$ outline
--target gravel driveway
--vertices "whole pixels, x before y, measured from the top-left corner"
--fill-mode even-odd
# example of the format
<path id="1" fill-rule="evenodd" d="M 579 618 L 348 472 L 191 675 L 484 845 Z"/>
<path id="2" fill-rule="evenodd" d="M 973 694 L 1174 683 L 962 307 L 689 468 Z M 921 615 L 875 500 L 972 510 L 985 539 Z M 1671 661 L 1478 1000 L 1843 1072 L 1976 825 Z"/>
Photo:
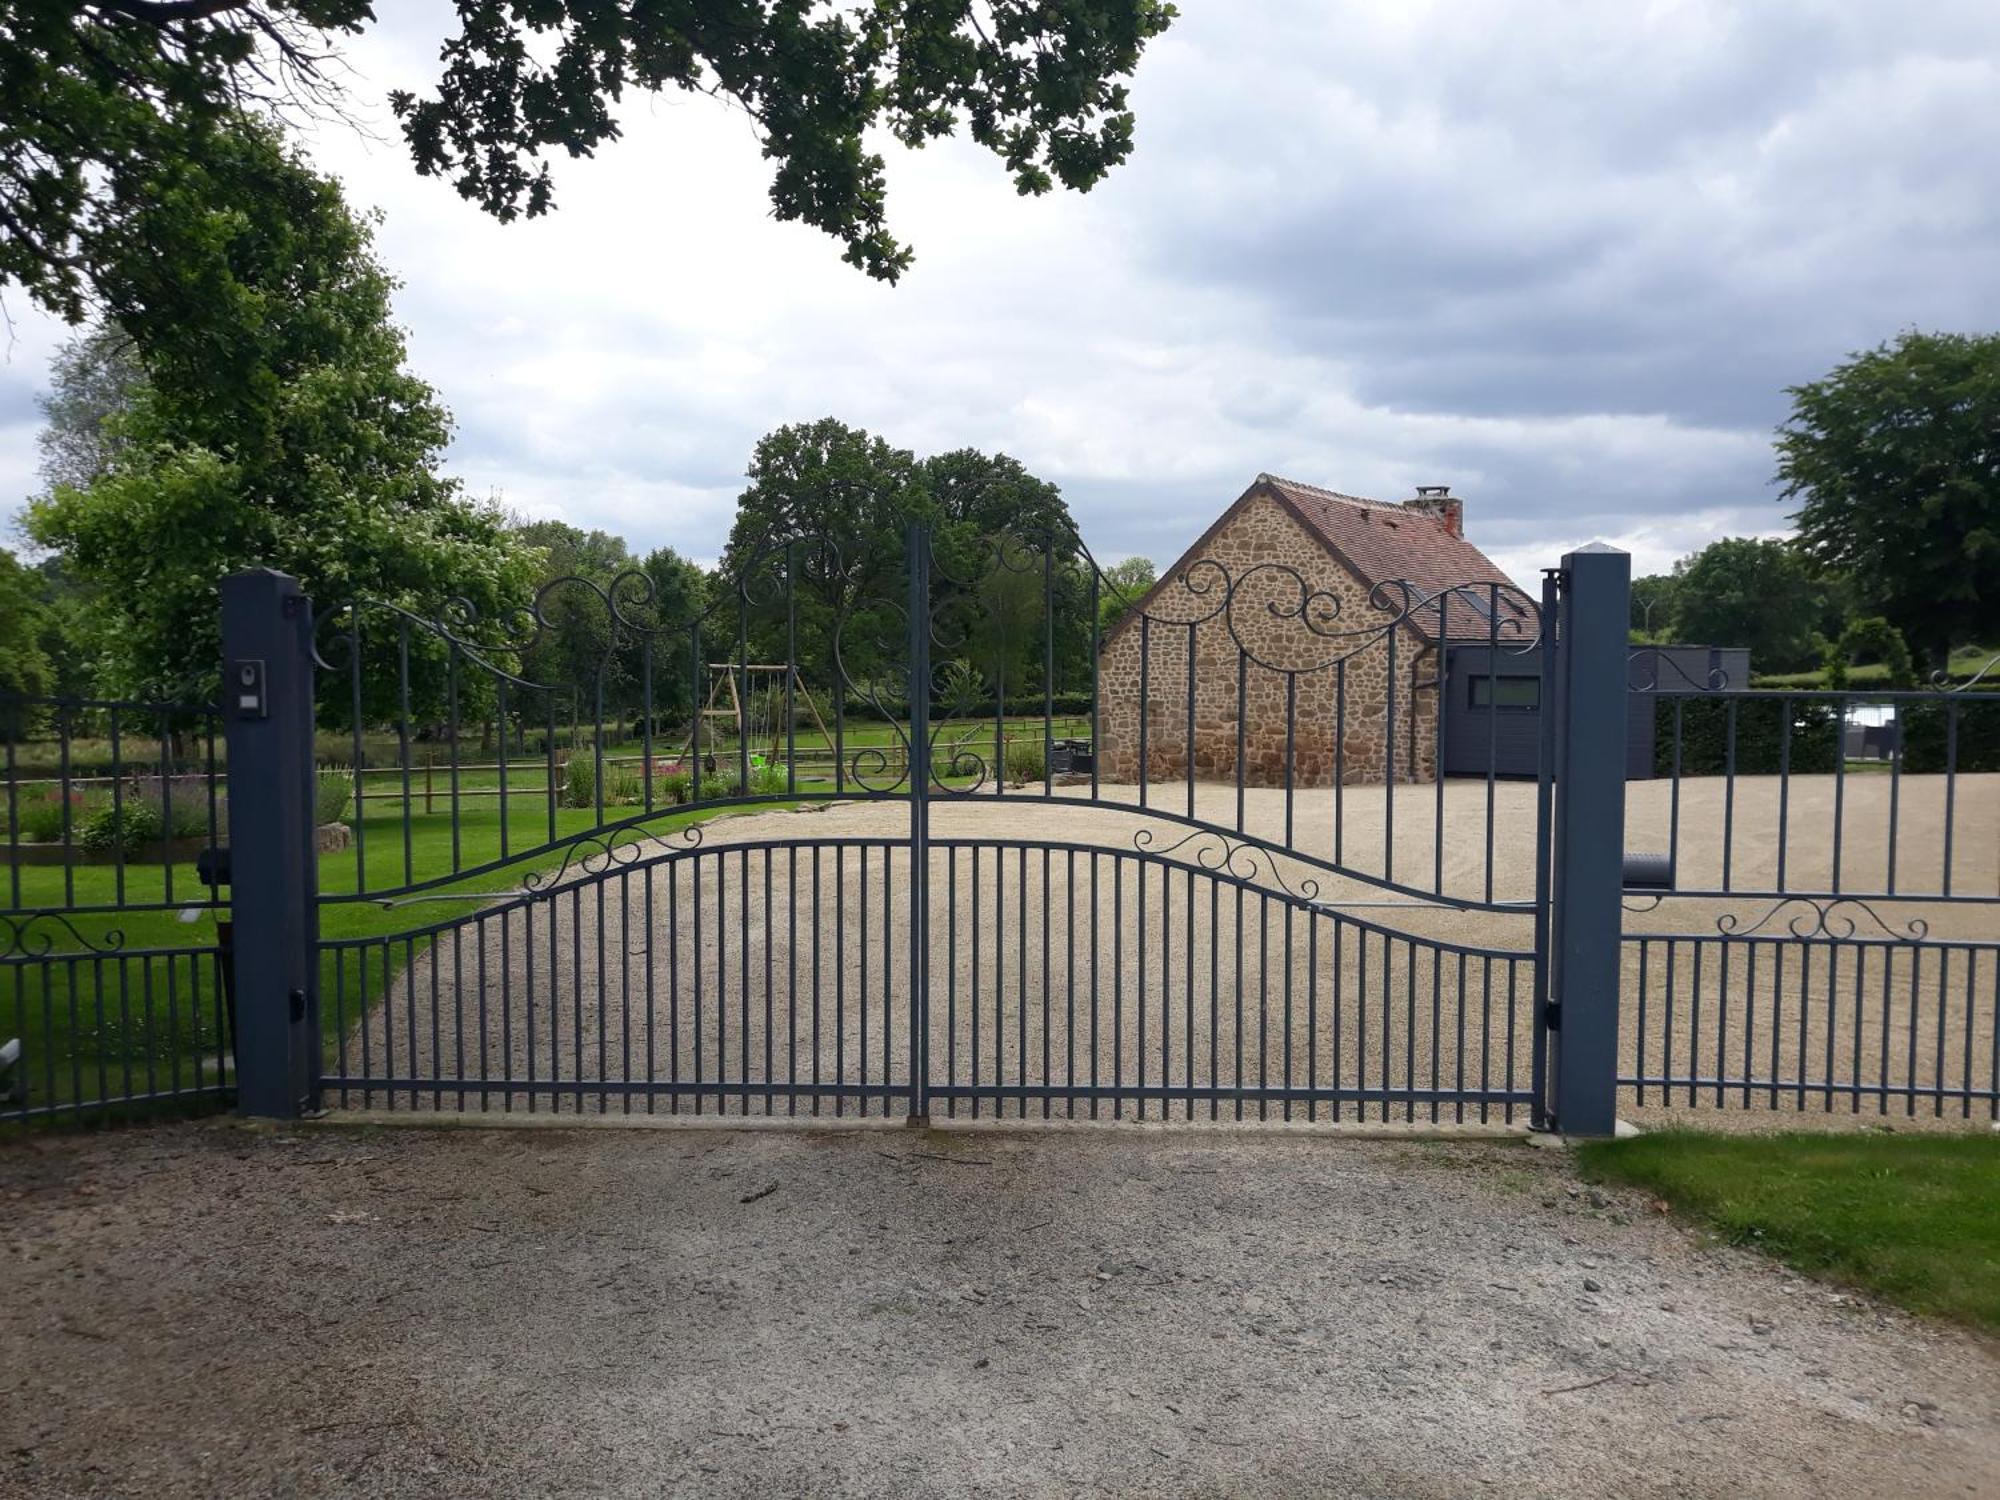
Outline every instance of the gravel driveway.
<path id="1" fill-rule="evenodd" d="M 1057 841 L 1090 849 L 1166 854 L 1169 867 L 1042 849 L 932 851 L 932 1076 L 992 1089 L 1083 1081 L 1186 1084 L 1175 1112 L 1208 1113 L 1191 1092 L 1275 1085 L 1527 1090 L 1533 1014 L 1531 916 L 1401 904 L 1378 888 L 1249 851 L 1226 856 L 1229 873 L 1346 904 L 1342 923 L 1217 887 L 1201 873 L 1226 859 L 1222 839 L 1127 807 L 1017 804 L 989 796 L 940 802 L 931 822 L 936 839 Z M 526 912 L 456 926 L 428 952 L 380 943 L 339 970 L 350 991 L 400 970 L 367 1024 L 349 1027 L 334 1063 L 344 1078 L 446 1079 L 443 1088 L 398 1090 L 397 1107 L 464 1107 L 449 1080 L 563 1079 L 569 1092 L 534 1096 L 534 1108 L 626 1108 L 587 1086 L 605 1078 L 800 1082 L 800 1108 L 820 1080 L 871 1085 L 876 1103 L 909 1076 L 908 858 L 906 807 L 876 801 L 721 819 L 702 831 L 707 855 L 671 866 L 621 865 Z M 1627 932 L 1705 934 L 1706 947 L 1625 944 L 1624 1070 L 1668 1064 L 1706 1076 L 1898 1081 L 1914 1089 L 1985 1087 L 2000 1073 L 1993 996 L 2000 991 L 2000 948 L 1925 963 L 1907 945 L 1772 947 L 1804 907 L 1766 915 L 1762 953 L 1718 951 L 1718 919 L 1754 928 L 1769 902 L 1683 898 L 1627 917 Z M 1789 881 L 1829 881 L 1835 808 L 1840 810 L 1842 879 L 1865 888 L 1885 881 L 1892 801 L 1902 886 L 1936 888 L 1947 817 L 1942 777 L 1792 777 L 1783 815 Z M 1776 778 L 1631 784 L 1627 847 L 1663 849 L 1678 817 L 1681 883 L 1701 889 L 1735 885 L 1774 881 L 1780 821 Z M 1479 897 L 1487 874 L 1488 787 L 1462 780 L 1443 787 L 1381 787 L 1343 789 L 1342 853 L 1353 866 L 1381 868 L 1392 825 L 1397 878 Z M 1693 1117 L 1723 1125 L 1869 1120 L 1982 1127 L 1990 1106 L 1910 1119 L 1899 1096 L 1862 1101 L 1810 1089 L 1704 1091 L 1623 1100 L 1628 1115 Z M 2000 889 L 2000 775 L 1966 776 L 1953 793 L 1954 889 Z M 1505 782 L 1492 789 L 1493 896 L 1524 900 L 1533 894 L 1535 786 Z M 1242 796 L 1245 827 L 1324 858 L 1334 854 L 1331 794 L 1253 790 Z M 2000 941 L 2000 905 L 1875 903 L 1885 923 L 1923 919 L 1934 937 Z M 1197 815 L 1223 825 L 1238 815 L 1233 787 L 1199 786 Z M 719 1089 L 702 1106 L 761 1113 L 764 1098 Z M 340 1106 L 383 1104 L 379 1087 L 334 1094 Z M 876 846 L 793 851 L 787 841 L 872 841 Z M 1133 787 L 1105 787 L 1107 803 L 1135 797 Z"/>
<path id="2" fill-rule="evenodd" d="M 1795 1278 L 1748 1254 L 1708 1245 L 1625 1193 L 1602 1198 L 1573 1179 L 1565 1155 L 1512 1142 L 1421 1143 L 1188 1130 L 1010 1133 L 253 1128 L 222 1122 L 6 1145 L 0 1156 L 7 1225 L 0 1281 L 7 1330 L 0 1368 L 0 1493 L 46 1500 L 85 1495 L 1464 1495 L 1967 1495 L 2000 1493 L 2000 1362 L 1989 1345 Z"/>

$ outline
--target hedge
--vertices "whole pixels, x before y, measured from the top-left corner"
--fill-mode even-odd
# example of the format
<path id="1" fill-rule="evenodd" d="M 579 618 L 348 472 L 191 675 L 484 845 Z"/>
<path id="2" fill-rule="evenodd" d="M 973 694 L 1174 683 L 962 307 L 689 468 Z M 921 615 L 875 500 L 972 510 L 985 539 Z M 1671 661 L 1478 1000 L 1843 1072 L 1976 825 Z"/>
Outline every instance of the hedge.
<path id="1" fill-rule="evenodd" d="M 2000 696 L 2000 683 L 1984 683 L 1952 695 L 1903 703 L 1899 715 L 1902 728 L 1902 770 L 1913 773 L 1941 773 L 1946 769 L 1948 757 L 1948 722 L 1956 705 L 1956 741 L 1955 770 L 1962 772 L 2000 772 Z"/>
<path id="2" fill-rule="evenodd" d="M 1731 708 L 1734 704 L 1735 730 L 1733 770 L 1740 775 L 1776 775 L 1786 763 L 1794 773 L 1832 773 L 1841 752 L 1840 719 L 1830 703 L 1804 699 L 1663 696 L 1655 706 L 1654 774 L 1669 777 L 1675 770 L 1675 713 L 1679 705 L 1680 721 L 1679 771 L 1682 776 L 1722 775 L 1731 769 L 1729 734 Z M 1784 749 L 1784 712 L 1788 705 L 1792 714 L 1788 761 Z"/>

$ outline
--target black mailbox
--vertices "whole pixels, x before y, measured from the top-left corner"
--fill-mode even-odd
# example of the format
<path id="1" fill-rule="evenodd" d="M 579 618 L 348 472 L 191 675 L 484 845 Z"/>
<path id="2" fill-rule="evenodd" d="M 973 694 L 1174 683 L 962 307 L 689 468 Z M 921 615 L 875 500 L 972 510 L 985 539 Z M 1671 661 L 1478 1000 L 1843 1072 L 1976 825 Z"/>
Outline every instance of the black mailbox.
<path id="1" fill-rule="evenodd" d="M 1671 891 L 1674 885 L 1674 868 L 1671 854 L 1656 852 L 1627 852 L 1623 859 L 1623 889 L 1627 891 Z"/>
<path id="2" fill-rule="evenodd" d="M 198 852 L 196 859 L 197 878 L 204 884 L 212 888 L 231 885 L 231 849 L 227 846 L 212 846 Z"/>

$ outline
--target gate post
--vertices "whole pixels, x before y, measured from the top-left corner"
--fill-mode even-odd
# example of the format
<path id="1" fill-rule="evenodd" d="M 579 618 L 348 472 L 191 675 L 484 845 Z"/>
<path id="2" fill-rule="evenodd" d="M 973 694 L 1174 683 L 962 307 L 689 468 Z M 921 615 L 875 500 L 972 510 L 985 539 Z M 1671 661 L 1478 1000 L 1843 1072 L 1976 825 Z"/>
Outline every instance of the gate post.
<path id="1" fill-rule="evenodd" d="M 931 691 L 929 574 L 930 534 L 926 526 L 912 522 L 907 532 L 908 692 L 910 739 L 906 760 L 910 787 L 909 957 L 910 1091 L 909 1124 L 928 1124 L 929 1080 L 929 1031 L 928 992 L 930 855 L 928 834 L 930 757 L 929 696 Z"/>
<path id="2" fill-rule="evenodd" d="M 1556 1128 L 1570 1135 L 1609 1136 L 1614 1132 L 1620 998 L 1630 573 L 1629 554 L 1596 542 L 1564 557 L 1559 629 L 1559 740 L 1556 775 L 1552 1014 Z"/>
<path id="3" fill-rule="evenodd" d="M 230 575 L 221 583 L 223 670 L 221 706 L 225 723 L 238 1064 L 237 1107 L 245 1115 L 290 1118 L 316 1107 L 319 1069 L 313 688 L 311 606 L 295 579 L 267 568 Z"/>

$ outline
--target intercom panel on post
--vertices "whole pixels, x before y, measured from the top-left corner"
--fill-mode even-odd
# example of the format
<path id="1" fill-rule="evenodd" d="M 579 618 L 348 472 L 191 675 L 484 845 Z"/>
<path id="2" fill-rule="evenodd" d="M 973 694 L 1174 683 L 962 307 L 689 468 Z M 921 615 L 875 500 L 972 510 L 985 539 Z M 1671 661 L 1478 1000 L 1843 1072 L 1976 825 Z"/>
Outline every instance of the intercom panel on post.
<path id="1" fill-rule="evenodd" d="M 236 718 L 260 719 L 268 716 L 266 677 L 266 664 L 263 659 L 236 659 L 230 666 L 230 686 L 234 699 Z"/>

